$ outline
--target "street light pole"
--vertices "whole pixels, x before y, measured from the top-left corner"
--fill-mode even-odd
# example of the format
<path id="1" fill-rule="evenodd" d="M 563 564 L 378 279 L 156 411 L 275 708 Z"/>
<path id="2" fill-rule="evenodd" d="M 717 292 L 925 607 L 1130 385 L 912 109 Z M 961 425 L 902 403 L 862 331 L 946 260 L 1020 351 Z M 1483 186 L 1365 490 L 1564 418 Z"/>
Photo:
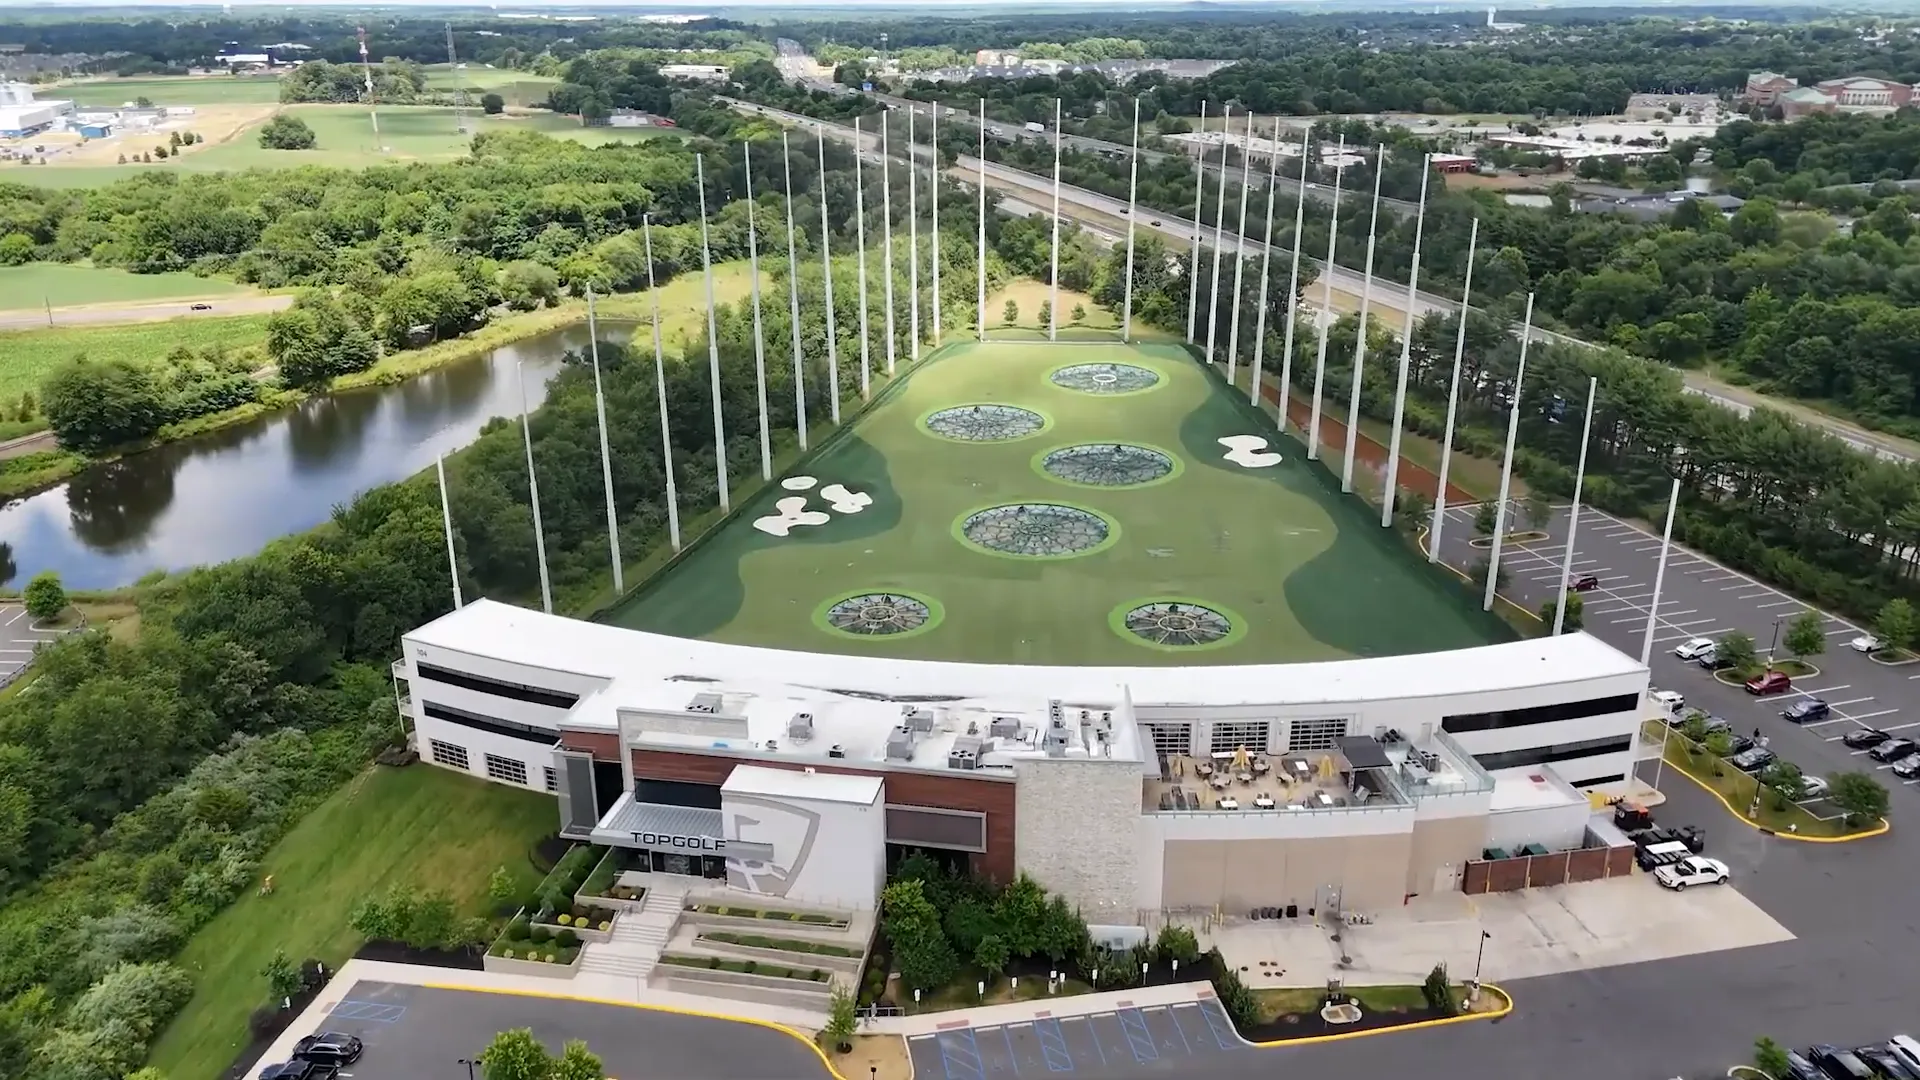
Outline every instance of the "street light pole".
<path id="1" fill-rule="evenodd" d="M 468 1080 L 475 1080 L 475 1066 L 480 1063 L 475 1059 L 461 1058 L 456 1061 L 466 1066 L 468 1074 Z"/>

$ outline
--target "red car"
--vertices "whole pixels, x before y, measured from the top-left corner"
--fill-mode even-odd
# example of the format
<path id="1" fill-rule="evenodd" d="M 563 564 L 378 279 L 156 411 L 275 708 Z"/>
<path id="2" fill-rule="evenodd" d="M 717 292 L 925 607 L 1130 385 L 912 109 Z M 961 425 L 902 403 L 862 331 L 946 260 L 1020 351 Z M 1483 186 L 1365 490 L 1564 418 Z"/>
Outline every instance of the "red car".
<path id="1" fill-rule="evenodd" d="M 1573 592 L 1584 592 L 1598 590 L 1600 583 L 1598 577 L 1592 574 L 1587 574 L 1573 578 L 1568 585 Z"/>
<path id="2" fill-rule="evenodd" d="M 1765 696 L 1785 692 L 1791 689 L 1791 680 L 1785 672 L 1770 670 L 1746 682 L 1745 689 L 1751 694 L 1758 696 Z"/>

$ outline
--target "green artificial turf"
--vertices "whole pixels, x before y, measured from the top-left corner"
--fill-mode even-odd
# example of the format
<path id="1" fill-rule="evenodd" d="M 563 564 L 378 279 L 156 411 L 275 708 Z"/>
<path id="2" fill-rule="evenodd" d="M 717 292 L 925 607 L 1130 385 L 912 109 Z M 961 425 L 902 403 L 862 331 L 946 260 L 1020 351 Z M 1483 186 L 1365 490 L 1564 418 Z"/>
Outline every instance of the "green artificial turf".
<path id="1" fill-rule="evenodd" d="M 618 625 L 735 643 L 819 651 L 983 662 L 1061 664 L 1244 664 L 1409 653 L 1484 644 L 1510 635 L 1462 600 L 1457 588 L 1418 559 L 1357 500 L 1342 497 L 1296 442 L 1276 436 L 1272 422 L 1177 346 L 998 343 L 951 345 L 888 389 L 867 415 L 793 467 L 792 474 L 817 478 L 814 489 L 795 492 L 773 484 L 605 619 Z M 1108 534 L 1083 554 L 1037 558 L 989 552 L 965 538 L 964 520 L 981 509 L 1016 503 L 1049 503 L 1093 511 Z M 1173 473 L 1133 488 L 1096 487 L 1052 477 L 1040 466 L 1049 452 L 1066 446 L 1115 443 L 1149 447 L 1177 458 Z M 1152 600 L 1208 605 L 1228 615 L 1232 629 L 1206 646 L 1148 646 L 1124 631 L 1126 611 Z M 1012 442 L 960 442 L 928 432 L 926 418 L 942 409 L 979 403 L 1011 405 L 1039 414 L 1045 426 Z M 839 599 L 862 593 L 911 596 L 925 603 L 931 618 L 908 633 L 862 636 L 831 628 L 826 614 Z M 1065 366 L 1110 362 L 1146 367 L 1160 375 L 1152 386 L 1121 394 L 1090 394 L 1054 385 L 1049 374 Z M 830 511 L 827 524 L 799 526 L 782 539 L 752 527 L 780 499 L 804 496 L 806 511 Z M 1224 461 L 1220 437 L 1266 435 L 1284 457 L 1278 466 L 1251 469 Z M 832 513 L 819 489 L 837 483 L 871 496 L 872 504 L 855 514 Z"/>
<path id="2" fill-rule="evenodd" d="M 150 1060 L 169 1080 L 216 1080 L 248 1041 L 248 1014 L 266 1002 L 267 986 L 261 970 L 278 948 L 296 963 L 317 957 L 333 968 L 345 962 L 363 941 L 347 924 L 354 906 L 398 883 L 449 893 L 467 914 L 482 914 L 490 873 L 503 865 L 528 889 L 541 876 L 529 861 L 531 848 L 556 828 L 553 797 L 511 788 L 425 766 L 400 769 L 378 768 L 365 773 L 306 817 L 267 854 L 260 872 L 275 879 L 271 897 L 247 893 L 194 935 L 175 961 L 194 977 L 195 995 L 157 1041 Z"/>

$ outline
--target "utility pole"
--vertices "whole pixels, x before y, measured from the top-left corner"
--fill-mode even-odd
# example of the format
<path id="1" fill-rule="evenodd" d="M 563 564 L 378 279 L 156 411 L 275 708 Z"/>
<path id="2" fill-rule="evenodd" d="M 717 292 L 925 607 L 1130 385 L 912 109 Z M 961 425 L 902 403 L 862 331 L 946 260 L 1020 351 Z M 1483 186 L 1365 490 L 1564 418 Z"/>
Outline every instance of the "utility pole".
<path id="1" fill-rule="evenodd" d="M 446 24 L 446 35 L 448 62 L 456 80 L 455 95 L 455 124 L 457 133 L 466 134 L 469 130 L 467 118 L 468 99 L 465 81 L 457 60 L 453 30 L 450 22 Z"/>
<path id="2" fill-rule="evenodd" d="M 357 27 L 358 46 L 363 68 L 363 78 L 376 150 L 384 152 L 385 148 L 381 144 L 374 90 L 374 83 L 365 28 Z"/>

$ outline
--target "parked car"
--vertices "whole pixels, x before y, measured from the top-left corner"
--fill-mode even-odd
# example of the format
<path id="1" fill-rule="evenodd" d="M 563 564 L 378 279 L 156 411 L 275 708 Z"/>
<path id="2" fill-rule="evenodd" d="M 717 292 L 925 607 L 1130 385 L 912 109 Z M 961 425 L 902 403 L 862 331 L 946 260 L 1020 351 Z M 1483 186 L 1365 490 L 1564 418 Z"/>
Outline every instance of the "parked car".
<path id="1" fill-rule="evenodd" d="M 1570 579 L 1568 585 L 1571 591 L 1578 592 L 1596 591 L 1601 585 L 1596 574 L 1584 574 Z"/>
<path id="2" fill-rule="evenodd" d="M 1802 791 L 1801 802 L 1825 797 L 1831 790 L 1830 782 L 1826 778 L 1817 776 L 1803 776 L 1802 781 Z"/>
<path id="3" fill-rule="evenodd" d="M 1891 771 L 1893 775 L 1902 780 L 1912 780 L 1920 777 L 1920 755 L 1910 755 L 1894 765 Z"/>
<path id="4" fill-rule="evenodd" d="M 1875 1080 L 1875 1075 L 1871 1068 L 1852 1051 L 1824 1044 L 1812 1047 L 1807 1057 L 1833 1080 Z"/>
<path id="5" fill-rule="evenodd" d="M 296 1059 L 335 1066 L 351 1065 L 360 1058 L 364 1048 L 361 1039 L 350 1034 L 335 1032 L 321 1032 L 301 1039 L 295 1044 L 293 1055 Z"/>
<path id="6" fill-rule="evenodd" d="M 1658 867 L 1653 871 L 1657 882 L 1666 888 L 1677 891 L 1699 884 L 1723 884 L 1729 879 L 1729 872 L 1725 864 L 1717 860 L 1697 855 L 1688 857 L 1678 862 Z"/>
<path id="7" fill-rule="evenodd" d="M 1766 696 L 1786 692 L 1791 689 L 1791 679 L 1786 673 L 1771 669 L 1746 682 L 1745 689 L 1751 694 L 1758 696 Z"/>
<path id="8" fill-rule="evenodd" d="M 1910 739 L 1902 738 L 1892 738 L 1878 744 L 1868 752 L 1868 756 L 1874 760 L 1882 763 L 1895 762 L 1912 755 L 1920 746 Z"/>
<path id="9" fill-rule="evenodd" d="M 1716 644 L 1711 638 L 1695 638 L 1687 641 L 1673 649 L 1673 654 L 1683 660 L 1695 661 L 1702 655 L 1716 649 Z"/>
<path id="10" fill-rule="evenodd" d="M 1705 735 L 1711 735 L 1717 732 L 1732 732 L 1732 723 L 1727 719 L 1710 714 L 1703 714 L 1703 730 Z"/>
<path id="11" fill-rule="evenodd" d="M 1912 1071 L 1920 1074 L 1920 1042 L 1909 1035 L 1895 1035 L 1886 1045 L 1889 1053 Z"/>
<path id="12" fill-rule="evenodd" d="M 1758 743 L 1751 737 L 1743 735 L 1730 735 L 1729 740 L 1729 747 L 1726 756 L 1730 758 L 1743 754 L 1756 747 Z"/>
<path id="13" fill-rule="evenodd" d="M 1841 740 L 1846 747 L 1853 749 L 1867 749 L 1888 741 L 1891 737 L 1889 733 L 1878 729 L 1860 727 L 1846 733 Z"/>
<path id="14" fill-rule="evenodd" d="M 1881 651 L 1887 647 L 1887 643 L 1876 635 L 1868 633 L 1855 637 L 1848 643 L 1850 648 L 1857 652 L 1864 653 L 1869 653 Z"/>
<path id="15" fill-rule="evenodd" d="M 1745 751 L 1727 758 L 1728 763 L 1743 772 L 1756 775 L 1771 766 L 1778 758 L 1777 754 L 1767 747 L 1755 746 Z"/>
<path id="16" fill-rule="evenodd" d="M 268 1066 L 258 1074 L 258 1080 L 335 1080 L 339 1071 L 337 1066 L 297 1060 Z"/>
<path id="17" fill-rule="evenodd" d="M 1798 1051 L 1787 1051 L 1787 1074 L 1784 1080 L 1829 1080 L 1805 1055 Z"/>
<path id="18" fill-rule="evenodd" d="M 1678 717 L 1684 712 L 1686 701 L 1684 695 L 1670 690 L 1652 690 L 1649 695 L 1649 700 L 1657 707 L 1661 709 L 1670 717 Z"/>
<path id="19" fill-rule="evenodd" d="M 1889 1045 L 1873 1045 L 1856 1048 L 1854 1052 L 1874 1070 L 1876 1075 L 1891 1080 L 1920 1080 L 1920 1073 L 1909 1067 L 1894 1053 Z"/>
<path id="20" fill-rule="evenodd" d="M 209 303 L 201 302 L 197 302 L 190 305 L 190 310 L 195 311 L 211 311 L 213 306 Z"/>
<path id="21" fill-rule="evenodd" d="M 1696 657 L 1694 662 L 1704 669 L 1710 671 L 1716 671 L 1727 665 L 1722 661 L 1716 644 Z"/>
<path id="22" fill-rule="evenodd" d="M 1826 719 L 1831 713 L 1830 706 L 1821 698 L 1805 698 L 1791 705 L 1782 712 L 1782 716 L 1791 722 L 1803 724 Z"/>

